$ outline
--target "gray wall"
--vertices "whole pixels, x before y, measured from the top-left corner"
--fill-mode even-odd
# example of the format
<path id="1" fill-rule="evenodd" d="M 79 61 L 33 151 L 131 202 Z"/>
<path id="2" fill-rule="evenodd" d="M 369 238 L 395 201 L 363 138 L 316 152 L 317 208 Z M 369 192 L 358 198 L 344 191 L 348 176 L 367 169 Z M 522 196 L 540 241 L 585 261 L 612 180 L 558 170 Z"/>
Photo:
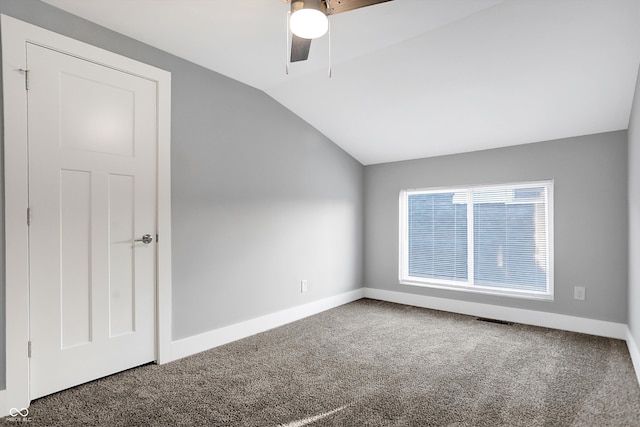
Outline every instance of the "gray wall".
<path id="1" fill-rule="evenodd" d="M 628 311 L 629 315 L 628 322 L 630 330 L 636 344 L 640 346 L 640 74 L 639 76 L 631 114 L 628 134 L 629 148 L 628 162 L 629 166 L 628 176 L 629 186 L 629 282 Z"/>
<path id="2" fill-rule="evenodd" d="M 363 258 L 363 167 L 313 128 L 262 92 L 34 0 L 0 0 L 0 12 L 172 72 L 172 135 L 173 339 L 178 339 L 362 287 Z M 309 292 L 300 294 L 300 279 L 308 279 Z M 0 388 L 4 388 L 4 360 L 0 360 Z M 0 311 L 4 309 L 4 279 L 1 285 Z M 4 355 L 4 339 L 0 339 L 0 354 Z"/>
<path id="3" fill-rule="evenodd" d="M 620 131 L 476 152 L 369 166 L 365 167 L 365 284 L 371 288 L 550 312 L 623 323 L 627 323 L 627 131 Z M 463 185 L 517 182 L 554 178 L 555 260 L 555 298 L 553 302 L 528 300 L 403 285 L 398 284 L 398 208 L 399 192 L 403 189 Z M 586 286 L 586 301 L 573 300 L 573 286 Z"/>
<path id="4" fill-rule="evenodd" d="M 195 108 L 174 109 L 174 131 L 176 135 L 188 135 L 189 140 L 174 137 L 172 154 L 173 180 L 173 278 L 174 338 L 181 338 L 253 317 L 362 287 L 363 168 L 307 124 L 265 95 L 247 88 L 212 83 L 211 73 L 203 70 L 178 83 L 178 102 L 191 103 Z M 308 294 L 300 293 L 300 279 L 308 280 Z"/>
<path id="5" fill-rule="evenodd" d="M 6 315 L 5 271 L 5 247 L 4 218 L 4 202 L 5 198 L 4 189 L 4 185 L 0 185 L 0 390 L 4 390 L 6 386 Z M 3 182 L 4 172 L 4 113 L 3 102 L 0 102 L 0 181 Z M 0 77 L 0 99 L 3 99 L 2 79 Z M 2 61 L 1 48 L 0 49 L 0 65 Z M 0 12 L 3 6 L 0 2 Z"/>

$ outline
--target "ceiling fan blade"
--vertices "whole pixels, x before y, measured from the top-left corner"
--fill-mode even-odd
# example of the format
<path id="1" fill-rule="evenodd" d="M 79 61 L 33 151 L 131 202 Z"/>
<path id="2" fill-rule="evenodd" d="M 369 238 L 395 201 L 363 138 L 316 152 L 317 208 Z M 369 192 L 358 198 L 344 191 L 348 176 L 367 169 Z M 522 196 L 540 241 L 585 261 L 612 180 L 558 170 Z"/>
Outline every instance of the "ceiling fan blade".
<path id="1" fill-rule="evenodd" d="M 309 53 L 310 49 L 311 39 L 307 39 L 301 38 L 293 34 L 292 37 L 291 51 L 291 55 L 290 62 L 295 62 L 307 60 Z"/>
<path id="2" fill-rule="evenodd" d="M 331 15 L 365 7 L 393 0 L 326 0 L 327 8 L 327 14 Z"/>

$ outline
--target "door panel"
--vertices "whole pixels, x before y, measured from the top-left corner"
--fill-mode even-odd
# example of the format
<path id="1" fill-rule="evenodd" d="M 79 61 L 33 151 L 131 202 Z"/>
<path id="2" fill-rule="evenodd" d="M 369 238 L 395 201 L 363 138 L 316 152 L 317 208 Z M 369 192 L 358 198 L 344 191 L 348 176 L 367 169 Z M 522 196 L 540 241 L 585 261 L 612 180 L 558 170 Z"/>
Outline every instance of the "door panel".
<path id="1" fill-rule="evenodd" d="M 29 202 L 33 218 L 29 227 L 30 275 L 31 397 L 35 398 L 155 360 L 155 294 L 156 246 L 134 241 L 145 234 L 156 235 L 156 168 L 157 130 L 156 83 L 145 79 L 32 44 L 27 44 L 27 61 L 30 72 L 30 85 L 28 94 L 29 138 Z"/>
<path id="2" fill-rule="evenodd" d="M 91 289 L 90 261 L 91 249 L 91 174 L 85 171 L 76 171 L 62 170 L 60 174 L 60 215 L 61 249 L 60 260 L 61 312 L 62 316 L 61 329 L 62 349 L 90 343 L 92 339 L 91 334 L 91 304 L 92 300 Z"/>
<path id="3" fill-rule="evenodd" d="M 81 150 L 121 155 L 131 157 L 134 152 L 134 110 L 135 92 L 119 87 L 114 87 L 107 84 L 63 72 L 60 76 L 61 95 L 60 106 L 61 130 L 62 134 L 61 141 L 63 147 Z"/>
<path id="4" fill-rule="evenodd" d="M 109 192 L 110 201 L 109 205 L 110 213 L 110 254 L 109 258 L 110 292 L 110 336 L 114 337 L 122 334 L 134 332 L 135 307 L 134 302 L 135 293 L 134 270 L 134 261 L 131 249 L 134 232 L 134 219 L 131 213 L 134 212 L 134 180 L 133 176 L 115 175 L 110 175 Z"/>

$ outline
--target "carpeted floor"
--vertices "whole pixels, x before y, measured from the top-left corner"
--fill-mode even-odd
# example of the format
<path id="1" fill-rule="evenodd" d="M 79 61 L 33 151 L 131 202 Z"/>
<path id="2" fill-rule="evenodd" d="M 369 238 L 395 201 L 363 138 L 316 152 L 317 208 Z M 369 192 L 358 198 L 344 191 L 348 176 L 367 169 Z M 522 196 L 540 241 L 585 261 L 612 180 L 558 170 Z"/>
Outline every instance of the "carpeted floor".
<path id="1" fill-rule="evenodd" d="M 515 324 L 508 326 L 478 321 L 471 317 L 364 299 L 288 325 L 162 366 L 147 365 L 37 400 L 29 408 L 30 425 L 179 426 L 437 426 L 640 426 L 640 390 L 624 341 Z"/>

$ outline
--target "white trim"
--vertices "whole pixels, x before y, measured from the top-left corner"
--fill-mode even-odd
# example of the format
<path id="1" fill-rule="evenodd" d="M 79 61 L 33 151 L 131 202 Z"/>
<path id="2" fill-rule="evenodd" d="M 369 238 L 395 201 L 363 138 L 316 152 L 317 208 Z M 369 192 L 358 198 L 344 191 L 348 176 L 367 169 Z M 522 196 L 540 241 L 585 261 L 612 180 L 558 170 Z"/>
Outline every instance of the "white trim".
<path id="1" fill-rule="evenodd" d="M 29 304 L 27 287 L 28 267 L 28 235 L 25 214 L 28 203 L 27 191 L 26 112 L 26 98 L 24 94 L 24 76 L 17 70 L 26 68 L 24 56 L 24 43 L 25 37 L 19 26 L 14 25 L 15 21 L 2 15 L 0 29 L 2 33 L 2 55 L 4 103 L 4 150 L 5 222 L 5 249 L 6 335 L 6 389 L 7 395 L 6 406 L 0 416 L 8 415 L 11 407 L 29 407 L 28 359 L 26 351 L 29 334 Z"/>
<path id="2" fill-rule="evenodd" d="M 27 140 L 27 115 L 24 76 L 20 69 L 26 69 L 25 46 L 27 42 L 45 47 L 145 78 L 158 84 L 158 228 L 160 239 L 158 246 L 157 275 L 157 359 L 160 364 L 169 360 L 171 336 L 171 245 L 170 190 L 170 112 L 171 74 L 163 70 L 52 32 L 10 17 L 1 15 L 3 96 L 4 108 L 5 223 L 6 309 L 7 326 L 6 333 L 6 407 L 0 407 L 0 416 L 8 414 L 8 408 L 28 407 L 30 402 L 27 345 L 29 334 L 28 265 L 28 234 L 26 219 L 28 175 Z"/>
<path id="3" fill-rule="evenodd" d="M 5 390 L 0 390 L 0 412 L 1 416 L 3 416 L 9 414 L 10 409 L 7 404 L 7 391 Z"/>
<path id="4" fill-rule="evenodd" d="M 379 300 L 426 308 L 500 320 L 536 326 L 582 333 L 624 340 L 628 338 L 626 324 L 584 318 L 560 314 L 485 304 L 412 294 L 400 292 L 368 288 L 364 288 L 364 297 Z"/>
<path id="5" fill-rule="evenodd" d="M 171 345 L 171 352 L 173 360 L 179 359 L 266 331 L 310 316 L 363 298 L 364 294 L 364 288 L 359 289 L 281 311 L 245 321 L 190 337 L 175 341 Z"/>
<path id="6" fill-rule="evenodd" d="M 635 341 L 630 329 L 627 326 L 627 334 L 626 339 L 627 345 L 633 365 L 637 378 L 639 385 L 640 383 L 640 349 Z"/>
<path id="7" fill-rule="evenodd" d="M 528 291 L 524 291 L 504 289 L 489 287 L 480 287 L 472 284 L 468 285 L 456 284 L 452 281 L 433 279 L 425 279 L 424 281 L 414 280 L 399 280 L 400 285 L 449 290 L 468 293 L 491 295 L 531 300 L 546 301 L 552 302 L 554 297 L 552 294 Z M 474 279 L 470 277 L 470 283 Z"/>
<path id="8" fill-rule="evenodd" d="M 158 164 L 157 183 L 157 228 L 159 237 L 157 243 L 157 315 L 156 319 L 157 349 L 157 363 L 162 364 L 170 361 L 172 333 L 172 272 L 171 195 L 171 74 L 163 70 L 158 70 L 165 74 L 158 83 L 158 145 L 157 160 Z"/>

